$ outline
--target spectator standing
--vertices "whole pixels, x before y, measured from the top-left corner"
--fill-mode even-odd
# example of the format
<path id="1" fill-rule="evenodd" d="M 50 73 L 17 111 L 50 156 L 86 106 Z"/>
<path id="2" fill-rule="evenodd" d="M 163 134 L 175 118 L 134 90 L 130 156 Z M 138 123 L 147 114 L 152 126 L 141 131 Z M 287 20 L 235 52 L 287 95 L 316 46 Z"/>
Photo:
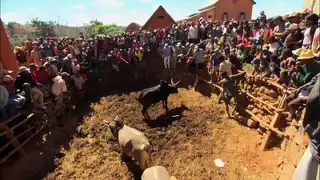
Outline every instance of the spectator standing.
<path id="1" fill-rule="evenodd" d="M 163 50 L 163 57 L 164 65 L 165 69 L 170 69 L 171 61 L 172 54 L 172 50 L 170 46 L 169 47 L 168 43 L 165 43 Z"/>

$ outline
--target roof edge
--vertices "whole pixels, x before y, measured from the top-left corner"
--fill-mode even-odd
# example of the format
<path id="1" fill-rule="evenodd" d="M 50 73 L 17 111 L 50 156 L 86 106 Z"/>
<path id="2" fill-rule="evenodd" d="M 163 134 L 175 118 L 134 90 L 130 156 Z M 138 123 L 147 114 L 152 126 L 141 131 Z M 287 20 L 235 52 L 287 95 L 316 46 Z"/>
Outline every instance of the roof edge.
<path id="1" fill-rule="evenodd" d="M 145 29 L 145 28 L 150 22 L 152 18 L 158 11 L 163 10 L 174 23 L 176 23 L 176 22 L 172 17 L 164 8 L 161 4 L 154 12 L 146 22 L 141 28 L 141 29 Z"/>

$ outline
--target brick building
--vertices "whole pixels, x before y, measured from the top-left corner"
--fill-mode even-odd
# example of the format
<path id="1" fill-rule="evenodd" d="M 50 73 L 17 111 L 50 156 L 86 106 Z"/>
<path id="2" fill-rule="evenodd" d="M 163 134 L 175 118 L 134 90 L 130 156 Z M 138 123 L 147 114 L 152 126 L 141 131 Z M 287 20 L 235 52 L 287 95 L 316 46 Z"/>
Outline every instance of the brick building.
<path id="1" fill-rule="evenodd" d="M 138 30 L 142 27 L 138 24 L 133 22 L 129 24 L 126 28 L 125 32 L 135 32 L 140 31 Z"/>
<path id="2" fill-rule="evenodd" d="M 197 20 L 201 17 L 206 20 L 209 21 L 217 21 L 221 23 L 224 21 L 233 19 L 238 21 L 243 20 L 251 20 L 253 5 L 256 5 L 255 1 L 251 0 L 209 0 L 207 4 L 202 8 L 198 10 L 199 12 L 195 14 L 190 15 L 189 18 L 190 21 L 194 21 Z"/>
<path id="3" fill-rule="evenodd" d="M 165 28 L 171 26 L 173 25 L 171 24 L 175 24 L 175 21 L 162 6 L 159 6 L 159 7 L 152 15 L 143 26 L 142 29 L 143 30 L 155 29 L 160 28 Z"/>

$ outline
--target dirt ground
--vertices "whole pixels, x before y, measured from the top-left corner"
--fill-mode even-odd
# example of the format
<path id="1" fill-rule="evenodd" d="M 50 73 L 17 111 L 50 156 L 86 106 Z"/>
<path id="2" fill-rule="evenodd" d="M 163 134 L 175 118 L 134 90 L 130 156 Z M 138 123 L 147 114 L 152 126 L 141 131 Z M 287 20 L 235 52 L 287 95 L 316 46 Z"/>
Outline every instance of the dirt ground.
<path id="1" fill-rule="evenodd" d="M 167 168 L 170 173 L 180 179 L 276 179 L 276 170 L 279 158 L 276 151 L 268 152 L 259 152 L 257 147 L 260 141 L 260 136 L 256 131 L 239 125 L 236 121 L 225 118 L 223 106 L 218 106 L 209 98 L 203 96 L 199 93 L 184 89 L 179 89 L 179 94 L 171 95 L 169 99 L 170 112 L 165 116 L 164 111 L 159 104 L 150 110 L 150 115 L 158 119 L 148 123 L 144 122 L 140 110 L 141 108 L 135 99 L 137 93 L 110 96 L 102 98 L 100 102 L 93 105 L 94 112 L 89 117 L 85 118 L 84 124 L 78 127 L 79 134 L 71 141 L 69 150 L 61 150 L 65 156 L 57 161 L 58 165 L 54 172 L 49 175 L 44 179 L 129 179 L 132 174 L 130 171 L 136 172 L 139 177 L 139 173 L 134 170 L 133 163 L 122 163 L 116 142 L 104 124 L 102 120 L 111 120 L 119 114 L 124 119 L 126 124 L 144 132 L 151 143 L 151 151 L 152 165 L 161 165 Z M 214 159 L 220 159 L 225 163 L 225 167 L 221 168 L 215 167 Z M 172 115 L 180 115 L 179 118 L 173 119 Z"/>
<path id="2" fill-rule="evenodd" d="M 149 110 L 149 116 L 158 118 L 156 120 L 145 122 L 141 113 L 141 108 L 136 99 L 141 89 L 155 85 L 161 79 L 168 79 L 168 75 L 163 76 L 158 73 L 149 76 L 154 79 L 147 83 L 141 81 L 133 83 L 119 83 L 116 76 L 109 76 L 110 82 L 90 85 L 89 101 L 77 109 L 73 116 L 66 120 L 65 128 L 58 128 L 46 131 L 43 135 L 25 147 L 28 155 L 16 161 L 14 160 L 4 167 L 0 167 L 1 173 L 0 179 L 9 180 L 41 179 L 54 180 L 76 179 L 83 180 L 91 179 L 116 180 L 139 179 L 141 173 L 134 162 L 122 162 L 116 140 L 102 120 L 112 121 L 116 116 L 120 115 L 126 124 L 145 133 L 151 144 L 151 153 L 152 165 L 160 165 L 166 167 L 171 175 L 176 176 L 178 180 L 202 180 L 210 179 L 233 180 L 243 179 L 262 180 L 285 180 L 290 179 L 297 163 L 303 152 L 296 144 L 296 139 L 288 142 L 289 151 L 282 147 L 275 147 L 270 150 L 261 152 L 259 146 L 263 137 L 256 129 L 251 129 L 241 124 L 236 120 L 226 118 L 224 106 L 217 104 L 217 100 L 210 97 L 210 89 L 201 83 L 197 93 L 187 88 L 194 80 L 184 76 L 174 78 L 182 80 L 178 94 L 170 95 L 168 102 L 170 112 L 166 115 L 160 103 Z M 219 168 L 214 164 L 214 159 L 221 159 L 225 164 L 224 168 Z"/>

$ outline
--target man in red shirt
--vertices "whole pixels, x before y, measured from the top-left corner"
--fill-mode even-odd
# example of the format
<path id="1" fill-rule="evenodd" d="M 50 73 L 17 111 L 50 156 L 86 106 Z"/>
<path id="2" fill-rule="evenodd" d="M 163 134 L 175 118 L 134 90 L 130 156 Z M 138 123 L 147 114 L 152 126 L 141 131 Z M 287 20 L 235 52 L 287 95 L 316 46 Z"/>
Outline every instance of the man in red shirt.
<path id="1" fill-rule="evenodd" d="M 41 66 L 38 70 L 34 72 L 36 79 L 37 82 L 43 84 L 48 84 L 49 82 L 49 75 L 45 67 L 43 66 Z"/>

